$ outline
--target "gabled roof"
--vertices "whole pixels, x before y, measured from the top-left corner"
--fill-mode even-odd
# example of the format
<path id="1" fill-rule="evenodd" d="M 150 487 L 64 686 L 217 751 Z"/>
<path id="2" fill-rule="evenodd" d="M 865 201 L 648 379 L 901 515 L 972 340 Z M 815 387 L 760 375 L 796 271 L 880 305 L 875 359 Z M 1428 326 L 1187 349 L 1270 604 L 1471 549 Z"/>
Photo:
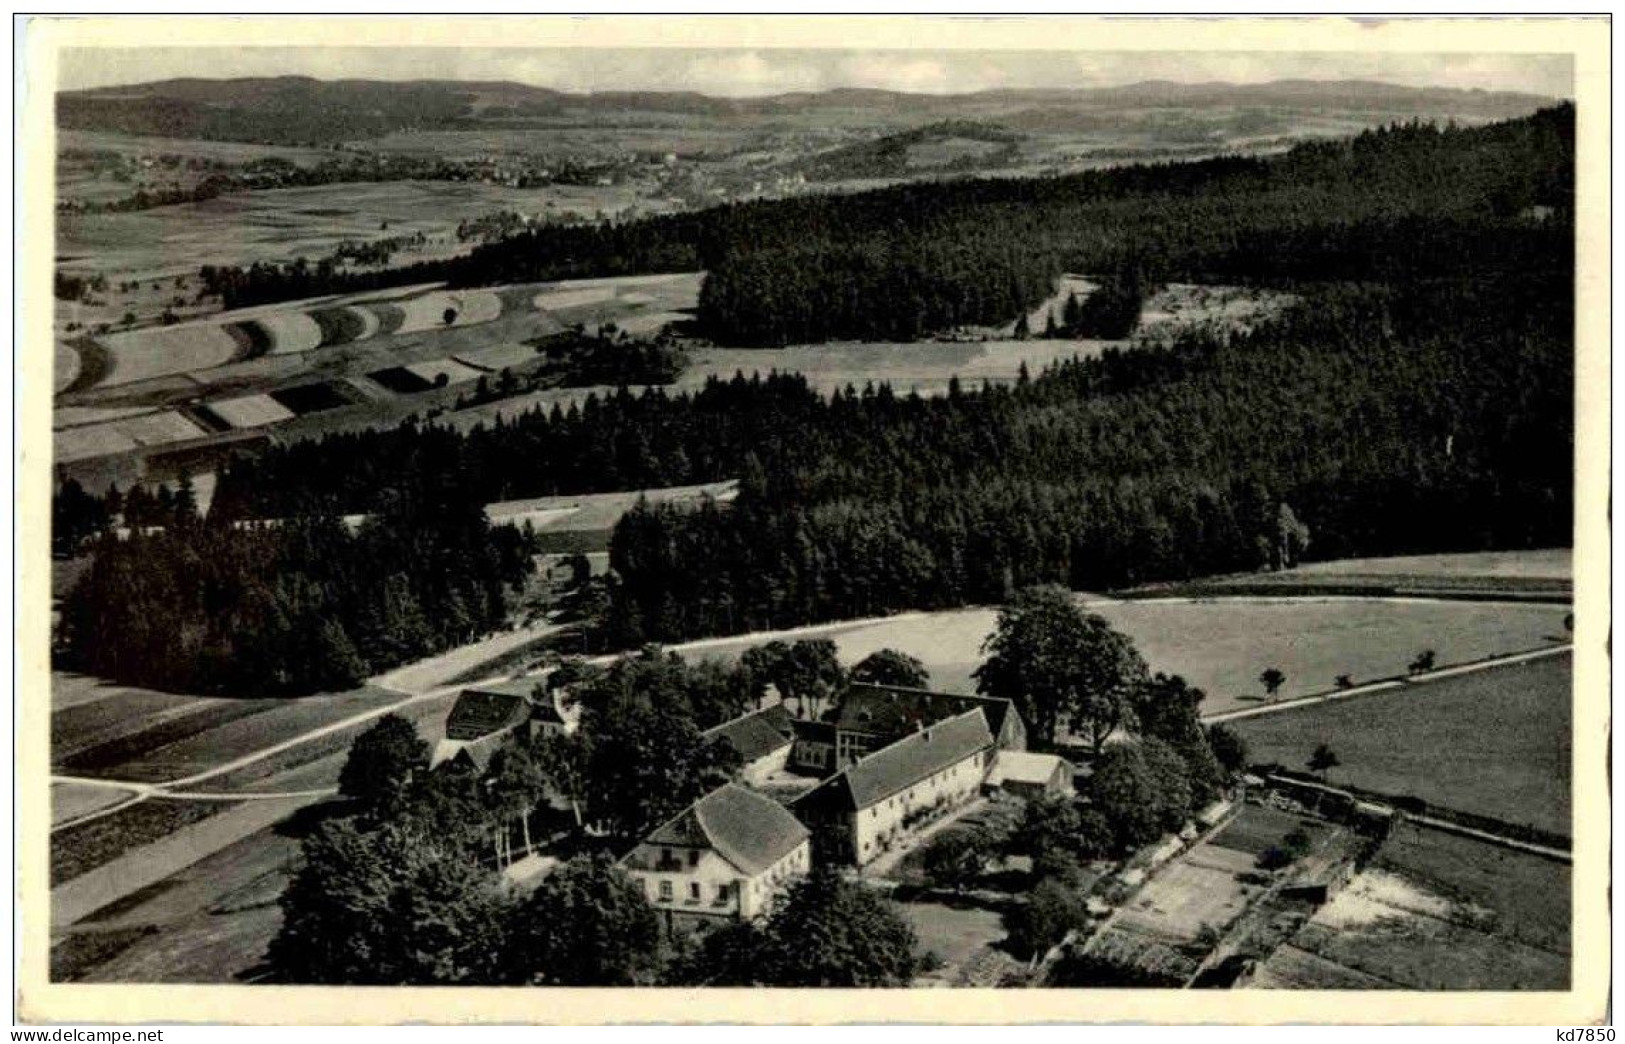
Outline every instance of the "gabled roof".
<path id="1" fill-rule="evenodd" d="M 446 737 L 453 740 L 471 741 L 516 727 L 530 717 L 531 707 L 528 696 L 488 689 L 467 689 L 460 694 L 447 718 Z"/>
<path id="2" fill-rule="evenodd" d="M 494 754 L 506 741 L 509 730 L 502 730 L 470 740 L 461 740 L 448 737 L 438 742 L 431 756 L 431 768 L 436 768 L 461 756 L 466 756 L 475 769 L 483 773 L 488 766 Z"/>
<path id="3" fill-rule="evenodd" d="M 792 807 L 831 805 L 850 811 L 866 808 L 993 745 L 994 739 L 982 707 L 976 708 L 912 733 L 858 761 L 797 800 Z"/>
<path id="4" fill-rule="evenodd" d="M 994 768 L 987 781 L 991 785 L 1013 782 L 1043 785 L 1053 778 L 1058 770 L 1063 771 L 1068 781 L 1072 779 L 1074 770 L 1071 764 L 1057 755 L 1004 750 L 997 755 Z"/>
<path id="5" fill-rule="evenodd" d="M 857 683 L 849 687 L 835 718 L 838 729 L 886 737 L 900 736 L 921 726 L 933 724 L 978 708 L 984 711 L 990 732 L 996 737 L 1002 732 L 1008 715 L 1015 712 L 1009 700 L 989 697 L 932 692 L 928 690 Z"/>
<path id="6" fill-rule="evenodd" d="M 836 739 L 834 723 L 795 718 L 790 721 L 793 738 L 798 741 L 821 743 L 833 745 Z"/>
<path id="7" fill-rule="evenodd" d="M 773 865 L 807 839 L 809 832 L 791 813 L 776 801 L 736 784 L 730 783 L 719 787 L 655 830 L 646 840 L 647 844 L 681 847 L 703 847 L 712 849 L 743 873 L 753 876 Z"/>
<path id="8" fill-rule="evenodd" d="M 790 715 L 781 703 L 730 720 L 703 732 L 702 737 L 707 743 L 727 740 L 737 750 L 746 764 L 791 744 L 794 739 Z"/>

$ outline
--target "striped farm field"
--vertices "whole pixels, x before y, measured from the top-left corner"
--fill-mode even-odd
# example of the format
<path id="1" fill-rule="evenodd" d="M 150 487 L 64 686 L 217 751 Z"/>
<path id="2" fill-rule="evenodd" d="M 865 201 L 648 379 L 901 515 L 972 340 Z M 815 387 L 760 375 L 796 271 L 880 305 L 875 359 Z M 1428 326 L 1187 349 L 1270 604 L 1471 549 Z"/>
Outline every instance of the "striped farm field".
<path id="1" fill-rule="evenodd" d="M 471 326 L 493 321 L 501 315 L 501 299 L 492 291 L 474 290 L 454 292 L 438 291 L 395 303 L 404 313 L 404 319 L 399 329 L 399 333 L 414 333 L 451 326 Z M 450 324 L 445 320 L 448 312 L 454 313 Z"/>
<path id="2" fill-rule="evenodd" d="M 271 336 L 271 354 L 286 354 L 307 352 L 322 345 L 322 329 L 314 319 L 302 312 L 296 311 L 271 312 L 258 320 Z"/>
<path id="3" fill-rule="evenodd" d="M 238 356 L 241 351 L 238 341 L 217 324 L 203 323 L 138 330 L 108 335 L 100 341 L 110 351 L 113 361 L 112 371 L 102 383 L 110 385 L 125 384 L 156 377 L 187 373 L 223 365 Z"/>
<path id="4" fill-rule="evenodd" d="M 60 392 L 71 386 L 78 379 L 82 363 L 80 353 L 73 346 L 57 341 L 54 350 L 53 383 L 55 392 Z"/>
<path id="5" fill-rule="evenodd" d="M 269 425 L 293 418 L 296 414 L 267 395 L 252 395 L 207 403 L 208 408 L 233 428 L 248 428 Z"/>
<path id="6" fill-rule="evenodd" d="M 320 327 L 322 347 L 345 344 L 367 339 L 377 332 L 380 324 L 376 315 L 365 308 L 341 306 L 314 310 L 308 315 Z"/>

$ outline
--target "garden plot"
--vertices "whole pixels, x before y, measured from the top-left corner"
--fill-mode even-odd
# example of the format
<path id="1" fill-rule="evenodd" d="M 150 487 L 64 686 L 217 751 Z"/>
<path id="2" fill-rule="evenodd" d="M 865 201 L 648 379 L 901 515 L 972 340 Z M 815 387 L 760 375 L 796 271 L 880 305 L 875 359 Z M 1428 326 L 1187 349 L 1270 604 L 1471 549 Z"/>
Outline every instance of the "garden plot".
<path id="1" fill-rule="evenodd" d="M 238 429 L 258 427 L 273 424 L 291 419 L 297 415 L 268 395 L 253 395 L 230 399 L 213 401 L 206 404 L 208 409 L 232 427 Z"/>
<path id="2" fill-rule="evenodd" d="M 108 385 L 125 384 L 157 377 L 186 373 L 221 366 L 239 354 L 238 342 L 216 323 L 153 328 L 108 335 L 100 341 L 111 353 L 113 360 L 112 372 L 102 383 Z"/>
<path id="3" fill-rule="evenodd" d="M 1112 928 L 1149 936 L 1174 946 L 1195 943 L 1205 928 L 1222 929 L 1240 916 L 1255 888 L 1241 883 L 1237 876 L 1253 869 L 1253 856 L 1206 843 L 1155 874 L 1143 889 L 1120 911 Z"/>
<path id="4" fill-rule="evenodd" d="M 432 385 L 443 383 L 448 384 L 456 384 L 476 380 L 484 375 L 482 371 L 459 362 L 452 357 L 428 362 L 408 363 L 402 368 Z"/>
<path id="5" fill-rule="evenodd" d="M 460 352 L 453 357 L 453 361 L 478 369 L 488 371 L 498 371 L 504 368 L 519 366 L 537 359 L 539 355 L 534 347 L 521 343 L 504 343 Z"/>

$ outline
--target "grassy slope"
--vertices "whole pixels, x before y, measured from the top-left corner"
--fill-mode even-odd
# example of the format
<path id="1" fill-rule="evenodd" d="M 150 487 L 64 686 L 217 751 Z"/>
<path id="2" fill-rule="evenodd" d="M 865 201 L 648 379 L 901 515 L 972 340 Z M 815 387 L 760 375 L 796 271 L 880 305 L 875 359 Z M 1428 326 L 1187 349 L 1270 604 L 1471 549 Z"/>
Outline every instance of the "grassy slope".
<path id="1" fill-rule="evenodd" d="M 1572 707 L 1572 662 L 1564 655 L 1367 696 L 1233 722 L 1250 746 L 1252 759 L 1302 769 L 1315 745 L 1328 742 L 1344 763 L 1329 775 L 1333 783 L 1342 782 L 1385 793 L 1414 795 L 1445 806 L 1570 835 L 1570 763 Z"/>

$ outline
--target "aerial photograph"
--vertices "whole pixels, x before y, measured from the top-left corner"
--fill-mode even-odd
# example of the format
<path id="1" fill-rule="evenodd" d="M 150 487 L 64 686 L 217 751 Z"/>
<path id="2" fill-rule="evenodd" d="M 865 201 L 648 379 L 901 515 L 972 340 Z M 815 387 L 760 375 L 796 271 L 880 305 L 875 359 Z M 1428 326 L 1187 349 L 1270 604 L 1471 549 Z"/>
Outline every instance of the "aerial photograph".
<path id="1" fill-rule="evenodd" d="M 1297 991 L 1568 991 L 1575 973 L 1576 79 L 1571 55 L 938 50 L 343 46 L 64 48 L 54 84 L 54 397 L 51 410 L 48 980 L 53 983 L 382 986 L 864 987 Z"/>

